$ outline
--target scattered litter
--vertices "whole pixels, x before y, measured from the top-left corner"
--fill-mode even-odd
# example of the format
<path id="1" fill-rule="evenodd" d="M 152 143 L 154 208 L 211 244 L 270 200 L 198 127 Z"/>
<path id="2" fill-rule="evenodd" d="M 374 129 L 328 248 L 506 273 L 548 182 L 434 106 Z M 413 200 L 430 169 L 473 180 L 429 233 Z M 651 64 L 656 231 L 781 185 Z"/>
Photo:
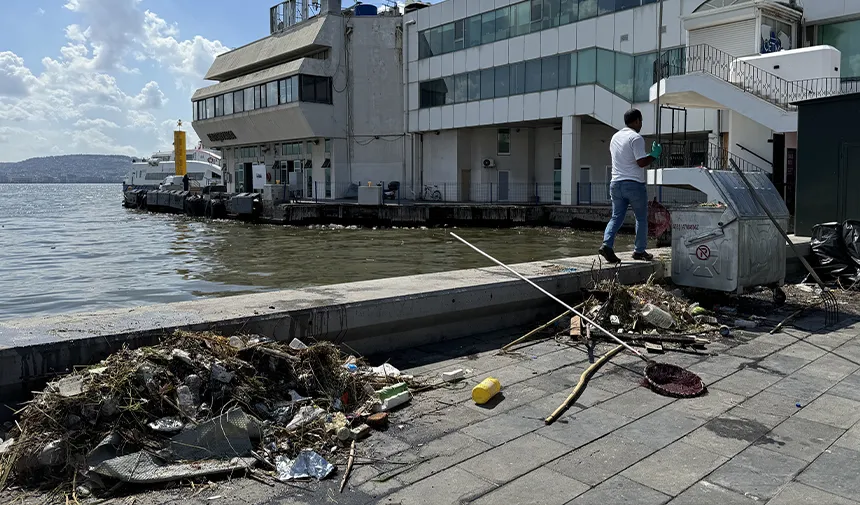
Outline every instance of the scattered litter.
<path id="1" fill-rule="evenodd" d="M 383 377 L 399 377 L 401 373 L 398 369 L 388 363 L 384 363 L 384 364 L 376 367 L 372 367 L 371 371 L 378 376 Z"/>
<path id="2" fill-rule="evenodd" d="M 292 431 L 302 426 L 310 423 L 322 417 L 326 413 L 321 409 L 314 405 L 302 407 L 289 423 L 286 427 L 287 431 Z"/>
<path id="3" fill-rule="evenodd" d="M 66 449 L 63 445 L 63 440 L 54 440 L 45 445 L 45 446 L 38 455 L 37 459 L 40 464 L 44 466 L 54 466 L 62 464 L 65 462 Z"/>
<path id="4" fill-rule="evenodd" d="M 178 360 L 186 364 L 186 365 L 193 366 L 193 362 L 189 353 L 183 350 L 179 349 L 173 349 L 171 353 L 171 358 Z"/>
<path id="5" fill-rule="evenodd" d="M 801 403 L 797 402 L 799 403 L 796 403 L 796 408 L 802 408 L 802 407 Z"/>
<path id="6" fill-rule="evenodd" d="M 665 329 L 671 328 L 675 323 L 674 319 L 671 314 L 656 306 L 648 302 L 643 309 L 642 316 L 647 322 L 654 326 Z"/>
<path id="7" fill-rule="evenodd" d="M 228 371 L 224 366 L 219 363 L 214 363 L 211 367 L 211 376 L 213 380 L 226 384 L 228 384 L 232 381 L 234 377 L 234 373 Z"/>
<path id="8" fill-rule="evenodd" d="M 0 444 L 0 455 L 4 455 L 5 454 L 11 449 L 15 442 L 15 438 L 8 438 Z"/>
<path id="9" fill-rule="evenodd" d="M 184 423 L 177 417 L 165 417 L 149 423 L 148 426 L 155 431 L 166 433 L 178 432 L 184 427 Z"/>
<path id="10" fill-rule="evenodd" d="M 290 459 L 284 456 L 278 456 L 276 460 L 276 466 L 278 474 L 278 479 L 282 481 L 287 481 L 299 479 L 314 478 L 321 480 L 326 478 L 334 471 L 334 467 L 320 455 L 312 450 L 306 449 L 301 451 L 295 459 Z"/>
<path id="11" fill-rule="evenodd" d="M 731 332 L 730 328 L 729 327 L 725 325 L 721 325 L 719 329 L 719 332 L 721 336 L 726 337 L 730 336 Z"/>
<path id="12" fill-rule="evenodd" d="M 612 314 L 614 315 L 610 315 L 610 323 L 615 326 L 619 326 L 621 325 L 621 321 L 619 317 L 619 316 Z"/>
<path id="13" fill-rule="evenodd" d="M 499 380 L 492 377 L 486 378 L 472 389 L 472 399 L 477 404 L 485 404 L 501 390 L 501 384 Z"/>
<path id="14" fill-rule="evenodd" d="M 379 428 L 384 427 L 388 424 L 388 420 L 389 414 L 386 412 L 379 412 L 371 415 L 367 417 L 366 421 L 368 425 L 375 428 Z"/>
<path id="15" fill-rule="evenodd" d="M 352 438 L 356 440 L 360 440 L 369 436 L 370 434 L 370 426 L 366 424 L 362 424 L 359 426 L 351 430 L 351 434 Z"/>
<path id="16" fill-rule="evenodd" d="M 736 319 L 734 322 L 734 326 L 738 328 L 748 328 L 746 329 L 758 327 L 758 325 L 755 321 L 751 321 L 742 319 Z"/>
<path id="17" fill-rule="evenodd" d="M 388 411 L 411 400 L 411 393 L 408 389 L 407 383 L 401 382 L 385 387 L 376 392 L 381 403 L 377 404 L 374 408 L 378 411 Z"/>
<path id="18" fill-rule="evenodd" d="M 79 376 L 71 376 L 59 380 L 58 383 L 59 394 L 64 397 L 68 398 L 77 396 L 83 393 L 83 377 Z"/>
<path id="19" fill-rule="evenodd" d="M 201 461 L 189 463 L 170 463 L 147 452 L 142 451 L 106 461 L 93 470 L 100 475 L 113 478 L 119 481 L 136 484 L 149 484 L 174 481 L 211 475 L 227 473 L 238 470 L 252 468 L 256 461 L 253 457 L 247 458 L 234 458 L 226 460 Z"/>
<path id="20" fill-rule="evenodd" d="M 295 338 L 290 342 L 289 346 L 291 349 L 298 350 L 303 350 L 309 348 L 303 342 L 296 338 Z"/>
<path id="21" fill-rule="evenodd" d="M 462 369 L 457 369 L 447 372 L 441 373 L 442 381 L 447 382 L 451 382 L 459 380 L 465 378 L 465 371 Z"/>

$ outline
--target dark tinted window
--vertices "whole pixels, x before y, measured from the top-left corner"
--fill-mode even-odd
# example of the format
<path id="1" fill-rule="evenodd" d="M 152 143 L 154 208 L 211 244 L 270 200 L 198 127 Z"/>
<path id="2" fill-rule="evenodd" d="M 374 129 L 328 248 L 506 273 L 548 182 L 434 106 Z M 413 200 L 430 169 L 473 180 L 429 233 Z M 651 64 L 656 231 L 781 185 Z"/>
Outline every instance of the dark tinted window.
<path id="1" fill-rule="evenodd" d="M 459 20 L 454 22 L 454 50 L 459 50 L 465 48 L 465 20 Z"/>
<path id="2" fill-rule="evenodd" d="M 542 90 L 550 90 L 558 88 L 558 56 L 549 56 L 542 59 L 541 66 L 542 64 Z"/>
<path id="3" fill-rule="evenodd" d="M 477 15 L 471 17 L 466 20 L 466 47 L 474 47 L 481 44 L 482 36 L 481 38 L 482 30 L 482 20 L 481 15 Z"/>
<path id="4" fill-rule="evenodd" d="M 485 44 L 493 42 L 495 39 L 495 11 L 491 11 L 482 14 L 482 31 L 481 42 Z"/>
<path id="5" fill-rule="evenodd" d="M 495 88 L 494 97 L 505 97 L 509 95 L 510 91 L 509 70 L 509 66 L 502 66 L 500 67 L 496 67 L 494 76 L 495 80 Z"/>
<path id="6" fill-rule="evenodd" d="M 541 69 L 541 59 L 536 59 L 534 60 L 530 60 L 526 62 L 525 77 L 525 92 L 527 93 L 536 92 L 541 90 L 541 82 L 542 78 Z"/>
<path id="7" fill-rule="evenodd" d="M 460 74 L 455 77 L 455 81 L 454 85 L 455 89 L 455 103 L 461 103 L 468 101 L 468 78 L 466 74 Z"/>
<path id="8" fill-rule="evenodd" d="M 481 86 L 480 97 L 482 100 L 492 98 L 494 97 L 494 89 L 495 85 L 494 74 L 494 69 L 492 68 L 481 70 Z"/>
<path id="9" fill-rule="evenodd" d="M 479 100 L 481 97 L 481 86 L 480 71 L 476 71 L 468 73 L 468 101 Z"/>
<path id="10" fill-rule="evenodd" d="M 443 25 L 441 29 L 442 43 L 442 53 L 446 53 L 450 52 L 454 50 L 454 23 L 448 23 L 450 24 Z"/>
<path id="11" fill-rule="evenodd" d="M 519 62 L 514 64 L 509 65 L 509 83 L 510 94 L 521 94 L 525 93 L 525 62 Z"/>

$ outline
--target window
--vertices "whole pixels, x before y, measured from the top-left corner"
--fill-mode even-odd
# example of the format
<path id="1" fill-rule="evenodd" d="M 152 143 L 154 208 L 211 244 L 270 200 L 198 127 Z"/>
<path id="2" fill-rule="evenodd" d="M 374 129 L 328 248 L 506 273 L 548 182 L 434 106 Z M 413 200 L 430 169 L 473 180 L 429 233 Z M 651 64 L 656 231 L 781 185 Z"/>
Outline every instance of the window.
<path id="1" fill-rule="evenodd" d="M 577 68 L 577 85 L 592 84 L 596 82 L 596 59 L 597 55 L 595 49 L 589 49 L 579 52 L 577 57 L 578 61 Z"/>
<path id="2" fill-rule="evenodd" d="M 480 72 L 478 71 L 468 72 L 468 101 L 479 100 L 481 97 L 481 85 Z"/>
<path id="3" fill-rule="evenodd" d="M 331 168 L 330 159 L 325 159 L 322 165 L 324 169 L 325 187 L 325 197 L 330 199 L 332 195 L 331 182 Z"/>
<path id="4" fill-rule="evenodd" d="M 559 88 L 558 87 L 558 56 L 552 56 L 544 57 L 541 62 L 542 68 L 541 89 L 545 91 Z"/>
<path id="5" fill-rule="evenodd" d="M 241 193 L 245 191 L 244 163 L 237 163 L 235 166 L 235 191 Z"/>
<path id="6" fill-rule="evenodd" d="M 454 51 L 459 50 L 465 48 L 465 20 L 462 19 L 454 22 Z"/>
<path id="7" fill-rule="evenodd" d="M 239 113 L 244 111 L 244 91 L 240 90 L 233 93 L 234 113 Z"/>
<path id="8" fill-rule="evenodd" d="M 266 84 L 266 102 L 269 107 L 274 106 L 278 104 L 278 81 L 273 81 Z"/>
<path id="9" fill-rule="evenodd" d="M 284 143 L 282 146 L 282 152 L 284 156 L 302 156 L 302 142 L 292 142 L 290 143 Z"/>
<path id="10" fill-rule="evenodd" d="M 199 107 L 199 101 L 196 101 L 192 103 L 193 115 L 193 121 L 197 121 L 199 117 L 198 113 Z"/>
<path id="11" fill-rule="evenodd" d="M 541 87 L 542 74 L 541 73 L 541 59 L 533 59 L 525 62 L 526 66 L 525 71 L 525 93 L 530 93 L 540 91 Z"/>
<path id="12" fill-rule="evenodd" d="M 446 53 L 454 51 L 454 23 L 449 23 L 441 27 L 442 46 L 441 44 L 442 53 Z"/>
<path id="13" fill-rule="evenodd" d="M 215 102 L 214 98 L 207 98 L 205 104 L 206 102 L 206 118 L 212 118 L 216 116 L 214 116 Z"/>
<path id="14" fill-rule="evenodd" d="M 481 43 L 484 44 L 490 43 L 495 41 L 495 11 L 484 12 L 481 17 L 482 27 Z"/>
<path id="15" fill-rule="evenodd" d="M 447 103 L 453 103 L 453 99 L 448 96 L 450 94 L 444 79 L 434 79 L 436 80 L 422 82 L 420 85 L 420 107 L 423 108 L 445 105 Z"/>
<path id="16" fill-rule="evenodd" d="M 444 104 L 446 105 L 455 104 L 454 81 L 454 76 L 447 76 L 442 79 L 443 83 L 444 95 Z"/>
<path id="17" fill-rule="evenodd" d="M 504 97 L 508 96 L 510 92 L 509 79 L 509 66 L 502 66 L 500 67 L 496 67 L 494 76 L 495 80 L 495 84 L 494 97 Z"/>
<path id="18" fill-rule="evenodd" d="M 287 92 L 288 88 L 286 79 L 283 79 L 279 81 L 278 80 L 279 98 L 278 104 L 284 104 L 288 103 L 287 98 Z"/>
<path id="19" fill-rule="evenodd" d="M 531 26 L 530 28 L 532 32 L 541 30 L 541 26 L 543 13 L 543 0 L 531 0 Z"/>
<path id="20" fill-rule="evenodd" d="M 481 84 L 480 99 L 482 100 L 492 98 L 494 97 L 494 88 L 495 86 L 494 71 L 493 67 L 488 69 L 481 70 L 480 78 Z"/>
<path id="21" fill-rule="evenodd" d="M 788 50 L 793 49 L 793 27 L 789 24 L 771 17 L 763 15 L 761 19 L 761 53 L 764 54 L 784 50 Z"/>
<path id="22" fill-rule="evenodd" d="M 650 88 L 654 82 L 654 64 L 656 61 L 656 53 L 649 53 L 635 56 L 634 61 L 634 85 L 633 102 L 648 102 L 650 99 Z"/>
<path id="23" fill-rule="evenodd" d="M 511 151 L 510 130 L 508 129 L 498 129 L 497 134 L 497 155 L 510 155 Z"/>
<path id="24" fill-rule="evenodd" d="M 254 87 L 244 89 L 244 102 L 246 111 L 254 110 Z"/>
<path id="25" fill-rule="evenodd" d="M 460 74 L 455 76 L 454 89 L 454 97 L 455 103 L 465 103 L 468 99 L 468 78 L 466 74 Z"/>
<path id="26" fill-rule="evenodd" d="M 616 10 L 616 0 L 598 0 L 598 15 L 602 15 L 610 13 Z"/>
<path id="27" fill-rule="evenodd" d="M 634 59 L 632 55 L 621 53 L 615 53 L 615 93 L 629 101 L 633 101 L 634 77 Z"/>
<path id="28" fill-rule="evenodd" d="M 261 108 L 263 105 L 261 102 L 261 87 L 259 86 L 254 86 L 253 90 L 254 92 L 254 108 L 257 109 Z"/>
<path id="29" fill-rule="evenodd" d="M 481 38 L 482 30 L 482 19 L 481 15 L 476 15 L 467 19 L 465 29 L 466 27 L 466 47 L 474 47 L 481 44 L 482 36 Z"/>
<path id="30" fill-rule="evenodd" d="M 560 0 L 544 0 L 543 5 L 543 21 L 542 25 L 544 30 L 545 29 L 558 26 L 559 22 Z"/>
<path id="31" fill-rule="evenodd" d="M 224 108 L 223 95 L 220 95 L 215 97 L 215 117 L 219 117 L 224 115 Z"/>
<path id="32" fill-rule="evenodd" d="M 433 55 L 430 49 L 429 34 L 427 30 L 419 31 L 418 38 L 418 43 L 419 59 L 427 58 Z"/>
<path id="33" fill-rule="evenodd" d="M 597 16 L 598 12 L 598 7 L 597 0 L 578 0 L 579 4 L 579 20 L 583 20 Z"/>
<path id="34" fill-rule="evenodd" d="M 597 83 L 608 90 L 613 91 L 615 86 L 615 53 L 611 51 L 603 49 L 597 49 Z"/>
<path id="35" fill-rule="evenodd" d="M 441 27 L 436 27 L 428 30 L 430 39 L 430 56 L 440 55 L 442 51 L 442 38 Z"/>
<path id="36" fill-rule="evenodd" d="M 299 95 L 300 101 L 327 104 L 332 104 L 331 87 L 331 78 L 327 77 L 304 75 L 298 76 L 301 80 Z M 295 96 L 292 98 L 295 100 Z"/>
<path id="37" fill-rule="evenodd" d="M 521 94 L 525 93 L 525 62 L 519 62 L 514 64 L 509 65 L 509 84 L 510 94 Z"/>
<path id="38" fill-rule="evenodd" d="M 860 20 L 849 21 L 824 25 L 819 27 L 819 43 L 830 45 L 841 51 L 841 77 L 860 77 Z"/>
<path id="39" fill-rule="evenodd" d="M 230 115 L 234 113 L 234 100 L 233 95 L 234 94 L 230 93 L 226 95 L 222 95 L 224 110 L 224 115 Z"/>
<path id="40" fill-rule="evenodd" d="M 510 33 L 511 37 L 528 34 L 530 32 L 531 12 L 531 1 L 525 1 L 514 5 L 511 9 Z"/>
<path id="41" fill-rule="evenodd" d="M 616 0 L 616 9 L 617 11 L 638 7 L 641 5 L 641 0 Z"/>
<path id="42" fill-rule="evenodd" d="M 571 74 L 570 70 L 571 64 L 571 56 L 576 54 L 574 53 L 564 54 L 558 55 L 558 87 L 563 88 L 571 86 L 576 81 L 571 79 Z"/>
<path id="43" fill-rule="evenodd" d="M 330 139 L 325 139 L 324 144 L 324 152 L 327 153 L 331 153 L 332 143 L 332 139 L 328 138 Z"/>
<path id="44" fill-rule="evenodd" d="M 577 21 L 578 17 L 578 0 L 561 0 L 559 4 L 559 24 L 562 25 L 573 23 Z"/>
<path id="45" fill-rule="evenodd" d="M 496 10 L 495 21 L 495 41 L 504 40 L 509 37 L 510 17 L 510 7 L 504 7 Z"/>

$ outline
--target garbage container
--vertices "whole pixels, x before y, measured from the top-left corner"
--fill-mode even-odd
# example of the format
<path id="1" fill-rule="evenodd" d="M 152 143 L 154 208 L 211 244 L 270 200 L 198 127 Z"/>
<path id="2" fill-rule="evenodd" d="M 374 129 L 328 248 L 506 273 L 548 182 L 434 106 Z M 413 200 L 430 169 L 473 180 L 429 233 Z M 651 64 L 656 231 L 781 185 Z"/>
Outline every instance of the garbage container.
<path id="1" fill-rule="evenodd" d="M 783 285 L 786 271 L 786 245 L 783 237 L 754 199 L 740 177 L 735 172 L 708 170 L 699 171 L 706 176 L 696 184 L 696 188 L 710 195 L 718 195 L 718 202 L 713 201 L 694 207 L 680 208 L 672 210 L 672 280 L 677 285 L 739 293 L 761 286 L 775 288 Z M 774 186 L 764 173 L 747 173 L 746 176 L 781 227 L 788 229 L 789 211 Z"/>

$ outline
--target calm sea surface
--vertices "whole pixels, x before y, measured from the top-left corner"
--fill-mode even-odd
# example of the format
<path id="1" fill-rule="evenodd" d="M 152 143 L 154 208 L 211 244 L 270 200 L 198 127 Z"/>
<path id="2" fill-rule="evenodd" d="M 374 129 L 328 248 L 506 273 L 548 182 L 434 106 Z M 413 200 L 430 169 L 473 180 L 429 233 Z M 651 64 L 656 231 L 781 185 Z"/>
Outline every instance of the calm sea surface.
<path id="1" fill-rule="evenodd" d="M 142 213 L 121 207 L 121 185 L 44 185 L 0 184 L 0 320 L 22 317 L 189 300 L 199 298 L 426 273 L 490 265 L 489 261 L 451 239 L 443 229 L 346 229 L 339 227 L 292 227 L 246 224 L 229 221 L 204 221 L 179 216 Z M 514 262 L 547 259 L 593 253 L 600 242 L 600 234 L 565 229 L 462 229 L 461 235 L 505 262 Z M 631 237 L 619 237 L 618 250 L 631 249 Z"/>

